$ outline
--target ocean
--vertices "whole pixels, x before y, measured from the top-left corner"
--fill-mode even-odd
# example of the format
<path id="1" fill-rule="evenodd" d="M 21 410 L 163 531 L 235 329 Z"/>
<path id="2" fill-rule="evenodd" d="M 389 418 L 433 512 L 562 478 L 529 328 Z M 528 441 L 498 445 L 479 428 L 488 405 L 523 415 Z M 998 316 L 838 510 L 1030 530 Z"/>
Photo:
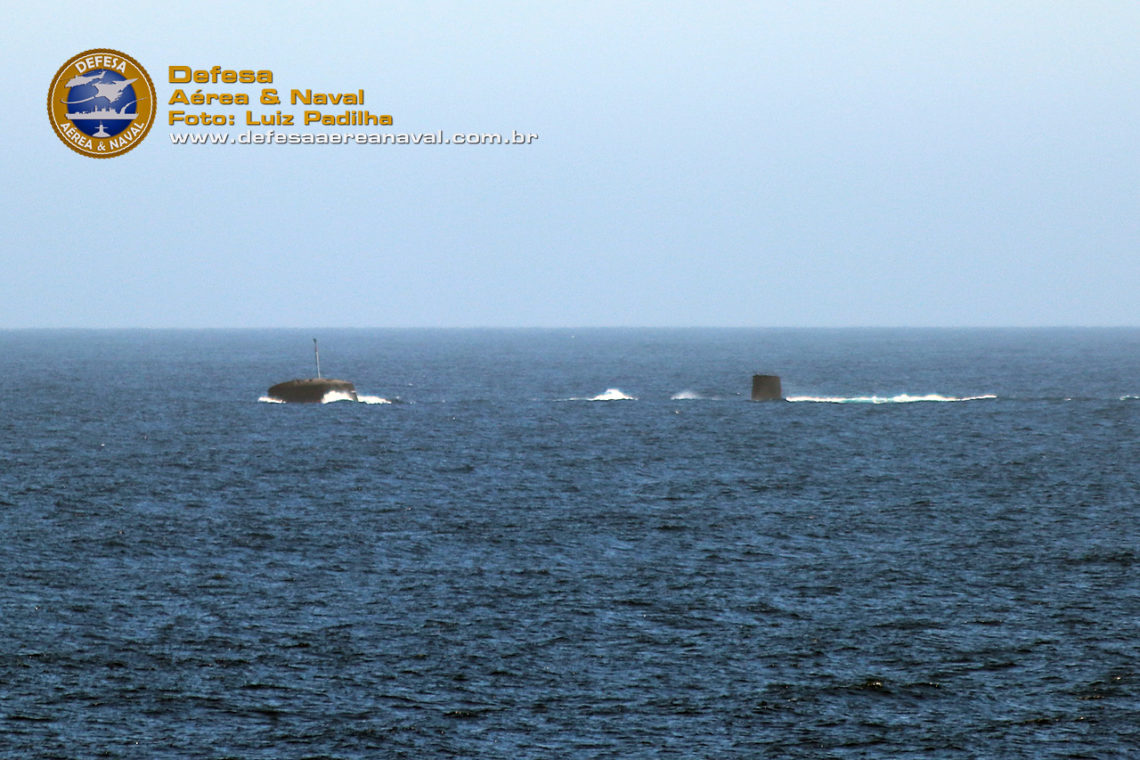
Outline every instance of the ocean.
<path id="1" fill-rule="evenodd" d="M 0 758 L 1125 758 L 1140 750 L 1140 331 L 1124 329 L 773 329 L 0 331 L 0 576 Z M 312 374 L 312 337 L 319 337 L 323 374 L 353 381 L 364 400 L 297 406 L 264 401 L 269 384 Z M 788 402 L 747 400 L 753 372 L 780 374 Z"/>

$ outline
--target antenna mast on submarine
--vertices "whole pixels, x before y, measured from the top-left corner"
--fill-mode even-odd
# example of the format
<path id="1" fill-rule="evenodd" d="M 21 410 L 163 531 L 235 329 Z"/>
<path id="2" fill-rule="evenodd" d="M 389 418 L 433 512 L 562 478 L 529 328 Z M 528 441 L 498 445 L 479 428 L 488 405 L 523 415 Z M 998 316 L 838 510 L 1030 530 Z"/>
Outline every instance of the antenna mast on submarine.
<path id="1" fill-rule="evenodd" d="M 316 338 L 313 339 L 317 376 L 318 379 L 321 378 L 318 343 Z"/>

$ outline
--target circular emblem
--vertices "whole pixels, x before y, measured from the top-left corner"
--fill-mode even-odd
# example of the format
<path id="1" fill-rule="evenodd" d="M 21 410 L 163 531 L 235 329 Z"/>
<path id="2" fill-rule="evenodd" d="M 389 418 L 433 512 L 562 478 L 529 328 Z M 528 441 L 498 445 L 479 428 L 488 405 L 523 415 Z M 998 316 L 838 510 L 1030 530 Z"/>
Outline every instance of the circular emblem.
<path id="1" fill-rule="evenodd" d="M 156 111 L 156 91 L 150 76 L 138 62 L 121 52 L 109 49 L 93 49 L 75 56 L 64 64 L 55 75 L 49 90 L 47 108 L 52 126 L 58 137 L 69 147 L 80 154 L 95 158 L 108 158 L 120 155 L 132 149 L 146 136 L 153 124 Z"/>

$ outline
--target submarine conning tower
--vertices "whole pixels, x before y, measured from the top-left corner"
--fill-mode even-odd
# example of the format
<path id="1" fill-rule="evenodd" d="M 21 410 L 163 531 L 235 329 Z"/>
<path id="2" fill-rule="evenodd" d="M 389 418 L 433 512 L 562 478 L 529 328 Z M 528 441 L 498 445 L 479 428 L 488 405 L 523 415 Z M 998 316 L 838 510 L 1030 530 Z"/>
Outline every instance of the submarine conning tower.
<path id="1" fill-rule="evenodd" d="M 317 339 L 313 338 L 316 373 L 315 378 L 294 379 L 271 386 L 267 392 L 269 398 L 288 403 L 319 403 L 323 401 L 326 394 L 332 392 L 340 392 L 356 402 L 358 398 L 354 384 L 349 381 L 322 377 L 320 366 L 319 351 Z"/>
<path id="2" fill-rule="evenodd" d="M 754 374 L 752 378 L 751 400 L 756 401 L 783 400 L 781 381 L 780 377 L 776 375 L 760 374 Z"/>

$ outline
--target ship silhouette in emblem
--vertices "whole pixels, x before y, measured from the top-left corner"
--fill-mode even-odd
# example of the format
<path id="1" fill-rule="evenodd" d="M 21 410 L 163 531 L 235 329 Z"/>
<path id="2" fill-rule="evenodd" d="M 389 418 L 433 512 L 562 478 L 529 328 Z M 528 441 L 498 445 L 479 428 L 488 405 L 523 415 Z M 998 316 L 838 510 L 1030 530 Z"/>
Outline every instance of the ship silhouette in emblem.
<path id="1" fill-rule="evenodd" d="M 343 394 L 354 401 L 359 400 L 354 384 L 350 381 L 322 377 L 320 367 L 318 342 L 313 338 L 317 377 L 294 379 L 273 385 L 267 390 L 267 395 L 272 400 L 291 403 L 321 403 L 329 392 Z"/>

